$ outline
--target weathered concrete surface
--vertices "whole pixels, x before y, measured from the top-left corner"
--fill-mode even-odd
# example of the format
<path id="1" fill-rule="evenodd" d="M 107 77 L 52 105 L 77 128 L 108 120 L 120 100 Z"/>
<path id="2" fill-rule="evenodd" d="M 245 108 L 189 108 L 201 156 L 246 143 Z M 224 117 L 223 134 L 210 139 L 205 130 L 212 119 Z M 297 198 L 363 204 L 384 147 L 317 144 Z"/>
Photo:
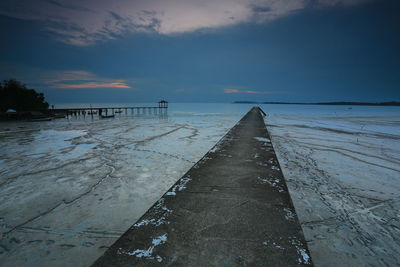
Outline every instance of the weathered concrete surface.
<path id="1" fill-rule="evenodd" d="M 227 135 L 190 170 L 134 225 L 95 262 L 93 266 L 148 266 L 154 265 L 189 266 L 290 266 L 311 264 L 311 259 L 281 171 L 259 109 L 253 107 Z"/>

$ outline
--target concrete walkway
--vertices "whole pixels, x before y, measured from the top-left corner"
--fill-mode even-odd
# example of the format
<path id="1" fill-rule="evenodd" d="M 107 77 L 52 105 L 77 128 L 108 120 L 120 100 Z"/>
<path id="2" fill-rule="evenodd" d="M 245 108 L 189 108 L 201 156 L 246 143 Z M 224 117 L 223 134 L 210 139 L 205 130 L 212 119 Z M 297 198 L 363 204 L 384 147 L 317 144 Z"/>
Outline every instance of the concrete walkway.
<path id="1" fill-rule="evenodd" d="M 194 166 L 151 208 L 143 215 L 141 219 L 118 240 L 92 266 L 147 266 L 151 265 L 184 266 L 288 266 L 311 265 L 311 259 L 281 171 L 259 108 L 252 108 L 227 135 Z"/>

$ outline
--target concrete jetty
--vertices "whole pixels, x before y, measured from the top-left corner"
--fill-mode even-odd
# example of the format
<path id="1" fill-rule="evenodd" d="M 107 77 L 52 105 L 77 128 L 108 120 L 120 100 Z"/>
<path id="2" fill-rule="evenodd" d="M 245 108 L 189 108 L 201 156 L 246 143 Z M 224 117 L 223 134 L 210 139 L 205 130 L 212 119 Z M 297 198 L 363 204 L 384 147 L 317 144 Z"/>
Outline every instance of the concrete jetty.
<path id="1" fill-rule="evenodd" d="M 124 234 L 92 265 L 95 266 L 266 266 L 291 266 L 312 265 L 311 258 L 286 185 L 263 119 L 261 109 L 255 107 L 250 110 L 218 143 L 172 187 Z"/>

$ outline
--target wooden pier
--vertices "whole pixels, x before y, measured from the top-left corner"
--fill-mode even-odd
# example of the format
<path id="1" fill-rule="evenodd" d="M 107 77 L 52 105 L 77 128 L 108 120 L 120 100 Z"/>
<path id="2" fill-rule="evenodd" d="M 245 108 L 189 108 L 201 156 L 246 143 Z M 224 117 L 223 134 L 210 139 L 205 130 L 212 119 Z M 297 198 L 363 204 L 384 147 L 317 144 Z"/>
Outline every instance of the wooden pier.
<path id="1" fill-rule="evenodd" d="M 76 108 L 54 109 L 50 110 L 55 114 L 60 114 L 68 116 L 85 116 L 87 115 L 92 116 L 96 115 L 100 117 L 108 117 L 117 114 L 133 115 L 148 114 L 166 114 L 168 109 L 168 102 L 163 100 L 158 102 L 158 106 L 154 106 L 116 107 L 96 107 Z"/>

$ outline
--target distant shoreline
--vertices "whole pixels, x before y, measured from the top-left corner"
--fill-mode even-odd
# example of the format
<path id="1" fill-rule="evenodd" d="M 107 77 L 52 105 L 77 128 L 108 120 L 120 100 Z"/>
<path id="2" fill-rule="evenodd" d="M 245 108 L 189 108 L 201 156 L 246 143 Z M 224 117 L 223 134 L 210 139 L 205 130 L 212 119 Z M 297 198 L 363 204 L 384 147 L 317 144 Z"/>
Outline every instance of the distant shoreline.
<path id="1" fill-rule="evenodd" d="M 310 103 L 290 102 L 266 102 L 246 101 L 235 101 L 232 103 L 237 104 L 275 104 L 296 105 L 344 105 L 349 106 L 347 105 L 360 106 L 400 106 L 400 102 L 393 101 L 389 102 L 378 102 L 374 103 L 368 102 L 322 102 Z"/>

